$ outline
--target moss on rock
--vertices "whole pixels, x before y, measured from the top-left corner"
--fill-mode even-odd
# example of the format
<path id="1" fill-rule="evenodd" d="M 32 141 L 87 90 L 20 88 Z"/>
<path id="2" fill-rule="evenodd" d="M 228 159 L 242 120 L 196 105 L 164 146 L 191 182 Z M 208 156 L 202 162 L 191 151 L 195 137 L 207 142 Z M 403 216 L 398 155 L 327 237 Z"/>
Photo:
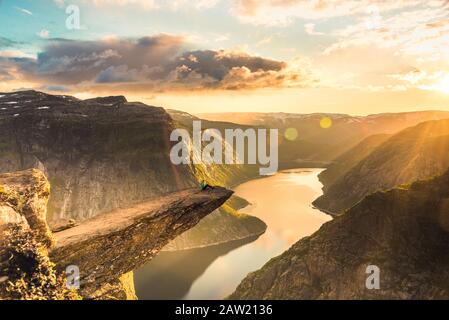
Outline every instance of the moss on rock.
<path id="1" fill-rule="evenodd" d="M 3 239 L 5 239 L 2 255 L 8 257 L 7 262 L 2 264 L 1 277 L 3 280 L 0 284 L 0 295 L 2 299 L 21 300 L 80 300 L 81 298 L 74 289 L 67 289 L 63 275 L 56 273 L 54 264 L 50 261 L 46 246 L 39 242 L 36 232 L 20 225 L 12 225 L 5 231 Z M 5 270 L 9 272 L 5 275 L 3 274 Z"/>

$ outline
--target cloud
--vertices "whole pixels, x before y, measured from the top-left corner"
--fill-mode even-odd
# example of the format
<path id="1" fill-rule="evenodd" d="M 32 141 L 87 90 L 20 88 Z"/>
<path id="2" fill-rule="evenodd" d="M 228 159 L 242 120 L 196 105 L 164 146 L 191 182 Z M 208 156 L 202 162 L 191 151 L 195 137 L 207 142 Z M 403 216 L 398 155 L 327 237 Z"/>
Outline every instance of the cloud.
<path id="1" fill-rule="evenodd" d="M 134 40 L 116 38 L 97 41 L 79 41 L 59 39 L 50 39 L 49 43 L 36 59 L 28 58 L 3 58 L 3 66 L 13 67 L 27 80 L 50 85 L 91 88 L 121 85 L 122 89 L 148 91 L 218 90 L 236 90 L 278 87 L 306 86 L 314 82 L 306 63 L 298 61 L 286 62 L 254 56 L 242 51 L 230 50 L 192 50 L 184 37 L 163 34 Z"/>
<path id="2" fill-rule="evenodd" d="M 323 35 L 325 34 L 321 32 L 317 32 L 315 29 L 315 24 L 313 23 L 308 23 L 304 25 L 305 31 L 307 34 L 312 35 Z"/>
<path id="3" fill-rule="evenodd" d="M 368 45 L 383 48 L 398 48 L 402 53 L 415 54 L 423 56 L 423 53 L 435 53 L 448 52 L 447 47 L 449 25 L 448 21 L 449 17 L 449 10 L 444 7 L 430 7 L 405 11 L 388 17 L 380 17 L 376 25 L 372 28 L 366 19 L 359 19 L 356 23 L 349 25 L 342 29 L 333 30 L 333 35 L 339 38 L 337 42 L 327 49 L 327 53 L 340 48 L 344 48 Z"/>
<path id="4" fill-rule="evenodd" d="M 37 35 L 42 38 L 47 39 L 45 38 L 49 38 L 50 31 L 46 30 L 47 29 L 42 29 Z"/>
<path id="5" fill-rule="evenodd" d="M 311 58 L 313 69 L 319 76 L 321 86 L 346 89 L 385 90 L 392 91 L 421 88 L 432 83 L 443 82 L 440 72 L 449 73 L 449 48 L 447 44 L 449 40 L 449 11 L 447 5 L 448 1 L 435 0 L 427 2 L 425 6 L 415 4 L 406 8 L 390 11 L 379 2 L 378 7 L 370 7 L 369 14 L 360 14 L 344 20 L 340 20 L 337 28 L 326 30 L 326 36 L 334 38 L 334 42 L 322 51 Z M 305 31 L 309 34 L 316 33 L 315 22 L 305 23 Z M 364 2 L 373 5 L 376 1 Z M 347 23 L 341 27 L 343 21 Z M 291 1 L 297 4 L 299 1 Z"/>
<path id="6" fill-rule="evenodd" d="M 369 15 L 418 6 L 440 6 L 447 5 L 447 0 L 434 0 L 430 1 L 424 0 L 398 0 L 394 1 L 376 0 L 235 0 L 232 12 L 235 15 L 243 22 L 259 25 L 284 26 L 291 24 L 297 18 L 308 20 L 326 19 L 336 17 L 360 15 Z"/>
<path id="7" fill-rule="evenodd" d="M 273 38 L 270 36 L 271 37 L 266 37 L 257 42 L 255 45 L 257 47 L 263 46 L 271 43 Z"/>
<path id="8" fill-rule="evenodd" d="M 19 44 L 18 42 L 5 37 L 0 36 L 0 49 L 8 47 L 11 47 L 16 45 Z"/>
<path id="9" fill-rule="evenodd" d="M 15 7 L 15 9 L 27 15 L 31 15 L 30 16 L 34 14 L 30 11 L 26 9 L 18 7 Z"/>

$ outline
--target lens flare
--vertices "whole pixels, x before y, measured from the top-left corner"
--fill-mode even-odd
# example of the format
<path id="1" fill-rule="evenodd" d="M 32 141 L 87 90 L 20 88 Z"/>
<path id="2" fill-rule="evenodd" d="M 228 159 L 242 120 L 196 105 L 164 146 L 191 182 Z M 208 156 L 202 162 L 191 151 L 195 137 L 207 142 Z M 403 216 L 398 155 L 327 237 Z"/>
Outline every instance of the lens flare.
<path id="1" fill-rule="evenodd" d="M 293 128 L 289 128 L 285 131 L 284 135 L 287 140 L 291 141 L 295 141 L 298 137 L 298 133 L 297 129 Z"/>
<path id="2" fill-rule="evenodd" d="M 333 123 L 331 118 L 327 117 L 323 117 L 320 121 L 320 124 L 321 128 L 325 129 L 329 129 L 332 125 Z"/>

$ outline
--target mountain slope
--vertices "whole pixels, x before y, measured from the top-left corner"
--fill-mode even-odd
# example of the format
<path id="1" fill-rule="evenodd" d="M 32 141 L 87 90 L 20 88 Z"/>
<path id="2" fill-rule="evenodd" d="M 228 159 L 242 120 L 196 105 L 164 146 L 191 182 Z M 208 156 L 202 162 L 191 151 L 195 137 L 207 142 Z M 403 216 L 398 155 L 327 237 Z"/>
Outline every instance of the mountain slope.
<path id="1" fill-rule="evenodd" d="M 357 145 L 337 158 L 328 168 L 319 175 L 320 180 L 324 186 L 323 190 L 326 191 L 339 177 L 343 176 L 353 167 L 366 157 L 377 147 L 388 139 L 391 136 L 387 134 L 377 134 L 369 137 L 365 139 Z"/>
<path id="2" fill-rule="evenodd" d="M 260 270 L 248 275 L 230 297 L 232 299 L 449 299 L 449 257 L 446 252 L 449 245 L 449 171 L 445 175 L 428 181 L 417 182 L 410 186 L 372 194 L 347 212 L 324 225 L 312 236 L 302 239 L 280 256 L 271 260 Z M 367 267 L 375 265 L 380 269 L 380 290 L 367 290 Z"/>
<path id="3" fill-rule="evenodd" d="M 239 211 L 248 205 L 247 201 L 237 196 L 233 195 L 225 204 L 211 214 L 206 217 L 195 227 L 189 230 L 177 238 L 163 249 L 167 251 L 201 247 L 229 242 L 231 240 L 239 240 L 251 238 L 255 236 L 259 236 L 264 233 L 267 227 L 265 223 L 258 218 L 243 213 Z M 208 165 L 204 164 L 191 164 L 191 170 L 199 182 L 204 181 L 211 185 L 218 185 L 230 188 L 247 180 L 255 178 L 259 176 L 259 170 L 258 166 L 252 165 L 226 165 L 212 164 Z M 193 121 L 201 120 L 202 129 L 217 129 L 224 133 L 224 129 L 233 129 L 240 128 L 244 130 L 251 127 L 224 122 L 210 121 L 200 119 L 187 113 L 173 110 L 168 110 L 169 113 L 173 119 L 177 128 L 183 128 L 192 133 L 192 125 Z M 201 150 L 196 150 L 191 146 L 192 152 L 192 156 L 201 159 Z"/>
<path id="4" fill-rule="evenodd" d="M 440 120 L 421 123 L 414 127 L 408 128 L 393 136 L 377 148 L 345 174 L 340 177 L 329 187 L 325 189 L 325 194 L 315 201 L 314 205 L 331 213 L 338 214 L 354 205 L 365 196 L 378 190 L 386 190 L 402 184 L 408 184 L 420 179 L 424 179 L 444 173 L 449 166 L 449 120 Z"/>

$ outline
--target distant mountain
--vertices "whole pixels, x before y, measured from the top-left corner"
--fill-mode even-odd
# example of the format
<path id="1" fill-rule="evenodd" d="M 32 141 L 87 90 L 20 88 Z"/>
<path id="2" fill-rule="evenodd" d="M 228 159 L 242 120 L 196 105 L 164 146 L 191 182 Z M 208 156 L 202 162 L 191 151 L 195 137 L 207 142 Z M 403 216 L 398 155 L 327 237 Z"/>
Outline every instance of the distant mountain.
<path id="1" fill-rule="evenodd" d="M 307 114 L 275 113 L 229 113 L 203 114 L 199 115 L 203 119 L 226 121 L 259 127 L 276 128 L 280 130 L 280 135 L 284 136 L 285 131 L 290 128 L 296 129 L 298 136 L 295 140 L 282 139 L 280 146 L 280 159 L 282 167 L 303 166 L 325 166 L 369 136 L 377 134 L 391 134 L 424 121 L 449 118 L 449 112 L 437 111 L 421 111 L 423 112 L 389 113 L 364 116 L 354 116 L 343 114 L 329 114 L 325 113 Z M 324 129 L 319 125 L 323 118 L 331 118 L 332 124 L 330 128 Z"/>
<path id="2" fill-rule="evenodd" d="M 321 229 L 311 236 L 301 240 L 280 256 L 271 260 L 261 269 L 248 275 L 230 297 L 232 299 L 417 299 L 449 299 L 449 257 L 446 252 L 449 245 L 449 171 L 443 176 L 427 181 L 416 182 L 412 185 L 370 195 L 346 213 L 323 225 Z M 373 270 L 379 271 L 379 289 L 368 289 L 366 283 Z"/>
<path id="3" fill-rule="evenodd" d="M 447 170 L 449 166 L 449 119 L 425 122 L 404 130 L 390 138 L 376 148 L 366 157 L 349 170 L 345 168 L 339 178 L 335 178 L 336 172 L 332 169 L 330 175 L 334 181 L 330 186 L 326 186 L 324 195 L 317 199 L 313 205 L 332 213 L 338 214 L 349 208 L 369 194 L 379 190 L 386 190 L 402 184 L 408 184 L 420 179 L 426 179 L 441 174 Z"/>

